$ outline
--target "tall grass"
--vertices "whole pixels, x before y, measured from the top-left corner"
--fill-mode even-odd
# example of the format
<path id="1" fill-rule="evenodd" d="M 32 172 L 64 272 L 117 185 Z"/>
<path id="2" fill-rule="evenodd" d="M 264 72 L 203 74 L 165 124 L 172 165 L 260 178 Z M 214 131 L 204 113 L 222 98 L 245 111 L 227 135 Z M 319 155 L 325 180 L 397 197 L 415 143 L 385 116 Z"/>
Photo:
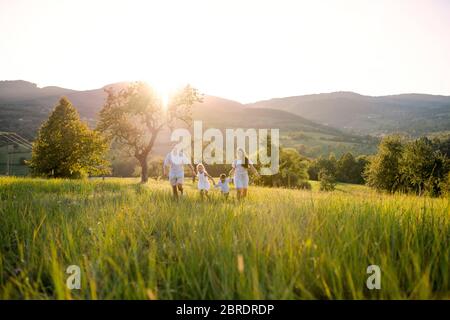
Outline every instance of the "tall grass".
<path id="1" fill-rule="evenodd" d="M 249 198 L 240 203 L 233 199 L 225 201 L 217 193 L 204 202 L 192 187 L 188 187 L 186 196 L 178 202 L 171 199 L 168 183 L 153 181 L 143 187 L 134 180 L 122 179 L 80 181 L 0 178 L 0 299 L 291 299 L 450 299 L 450 199 L 435 199 L 402 195 L 381 195 L 364 188 L 345 186 L 332 193 L 259 188 L 251 188 Z M 368 290 L 366 286 L 366 267 L 373 264 L 381 267 L 381 290 Z M 81 290 L 69 290 L 66 286 L 66 267 L 77 264 L 81 269 Z"/>

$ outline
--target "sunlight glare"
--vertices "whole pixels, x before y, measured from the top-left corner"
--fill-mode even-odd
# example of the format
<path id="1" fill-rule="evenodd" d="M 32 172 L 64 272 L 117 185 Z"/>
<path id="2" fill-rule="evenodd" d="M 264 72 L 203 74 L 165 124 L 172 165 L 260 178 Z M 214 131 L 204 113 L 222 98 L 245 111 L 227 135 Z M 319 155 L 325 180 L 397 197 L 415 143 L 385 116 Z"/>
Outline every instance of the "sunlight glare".
<path id="1" fill-rule="evenodd" d="M 153 87 L 161 100 L 163 109 L 166 111 L 168 108 L 169 101 L 171 93 L 172 91 L 173 93 L 174 88 L 173 86 L 168 84 L 168 82 L 164 81 L 148 81 L 149 85 Z"/>

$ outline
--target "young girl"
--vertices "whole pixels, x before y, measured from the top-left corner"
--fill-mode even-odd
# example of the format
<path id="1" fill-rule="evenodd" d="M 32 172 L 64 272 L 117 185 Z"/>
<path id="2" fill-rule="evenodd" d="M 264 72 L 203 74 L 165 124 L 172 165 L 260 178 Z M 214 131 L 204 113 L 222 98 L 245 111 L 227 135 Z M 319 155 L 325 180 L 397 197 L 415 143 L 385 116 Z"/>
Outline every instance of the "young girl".
<path id="1" fill-rule="evenodd" d="M 210 184 L 208 180 L 209 178 L 212 182 L 214 186 L 216 184 L 215 183 L 213 179 L 207 172 L 203 164 L 199 163 L 197 166 L 197 173 L 196 177 L 198 178 L 198 189 L 200 192 L 201 198 L 205 197 L 204 196 L 208 197 L 208 191 L 210 188 Z"/>
<path id="2" fill-rule="evenodd" d="M 231 179 L 226 177 L 226 175 L 222 173 L 220 176 L 220 179 L 215 187 L 220 189 L 221 193 L 225 196 L 226 200 L 228 198 L 230 189 L 229 184 L 231 180 Z"/>

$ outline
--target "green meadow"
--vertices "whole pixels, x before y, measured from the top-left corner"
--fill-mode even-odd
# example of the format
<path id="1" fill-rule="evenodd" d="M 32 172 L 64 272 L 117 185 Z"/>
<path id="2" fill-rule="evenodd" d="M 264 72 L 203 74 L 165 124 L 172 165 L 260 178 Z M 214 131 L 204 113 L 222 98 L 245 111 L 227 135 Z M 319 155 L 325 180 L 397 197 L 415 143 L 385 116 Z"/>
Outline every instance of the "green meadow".
<path id="1" fill-rule="evenodd" d="M 154 181 L 142 186 L 136 179 L 76 180 L 47 180 L 24 178 L 0 178 L 0 299 L 450 299 L 450 199 L 380 194 L 362 186 L 340 185 L 332 193 L 320 192 L 314 183 L 312 191 L 305 191 L 251 187 L 249 197 L 242 202 L 236 202 L 234 194 L 227 202 L 214 190 L 208 200 L 202 201 L 191 181 L 187 182 L 186 195 L 178 201 L 172 200 L 168 182 Z M 381 290 L 369 290 L 366 286 L 368 265 L 378 265 L 381 270 Z M 66 268 L 77 264 L 81 270 L 81 290 L 68 290 Z"/>

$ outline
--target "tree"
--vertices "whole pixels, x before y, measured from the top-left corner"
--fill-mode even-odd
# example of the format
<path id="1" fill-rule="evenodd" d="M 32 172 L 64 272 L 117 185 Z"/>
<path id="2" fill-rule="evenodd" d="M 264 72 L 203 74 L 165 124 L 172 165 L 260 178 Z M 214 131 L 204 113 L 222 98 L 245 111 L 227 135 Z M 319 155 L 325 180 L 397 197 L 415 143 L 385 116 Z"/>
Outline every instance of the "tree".
<path id="1" fill-rule="evenodd" d="M 284 186 L 290 188 L 308 188 L 308 184 L 307 182 L 308 178 L 307 165 L 306 160 L 302 158 L 300 154 L 296 150 L 292 148 L 280 148 L 280 158 L 279 171 L 277 174 L 268 176 L 261 176 L 257 179 L 257 183 L 268 186 Z"/>
<path id="2" fill-rule="evenodd" d="M 365 167 L 367 163 L 367 160 L 365 156 L 360 156 L 355 159 L 353 155 L 349 152 L 341 156 L 341 157 L 337 162 L 336 178 L 339 181 L 347 183 L 355 183 L 360 184 L 364 183 L 363 173 Z"/>
<path id="3" fill-rule="evenodd" d="M 341 157 L 337 162 L 337 169 L 336 176 L 338 181 L 349 183 L 354 181 L 356 176 L 358 175 L 357 171 L 356 162 L 354 156 L 349 152 L 348 152 L 341 156 Z"/>
<path id="4" fill-rule="evenodd" d="M 448 196 L 450 196 L 450 172 L 448 172 L 446 176 L 440 183 L 440 187 L 442 194 L 444 194 Z"/>
<path id="5" fill-rule="evenodd" d="M 447 176 L 450 169 L 449 159 L 442 153 L 440 141 L 436 140 L 432 141 L 425 137 L 406 142 L 400 136 L 390 136 L 383 139 L 379 147 L 378 153 L 370 159 L 370 162 L 365 172 L 368 185 L 380 190 L 384 190 L 392 192 L 397 191 L 412 192 L 421 195 L 425 193 L 432 196 L 436 196 L 445 193 Z"/>
<path id="6" fill-rule="evenodd" d="M 283 148 L 280 153 L 280 166 L 279 177 L 282 184 L 290 188 L 296 186 L 303 181 L 308 180 L 307 165 L 300 155 L 295 149 L 289 148 Z"/>
<path id="7" fill-rule="evenodd" d="M 148 176 L 151 178 L 158 179 L 163 176 L 163 171 L 162 169 L 164 160 L 162 157 L 158 156 L 153 158 L 152 157 L 149 161 L 148 166 Z M 133 171 L 133 176 L 141 176 L 141 168 L 140 166 L 136 166 L 134 172 Z"/>
<path id="8" fill-rule="evenodd" d="M 359 184 L 364 184 L 365 180 L 364 179 L 364 175 L 365 169 L 369 162 L 369 160 L 368 156 L 364 155 L 361 155 L 356 158 L 356 166 L 357 176 L 355 176 L 355 180 L 352 182 Z"/>
<path id="9" fill-rule="evenodd" d="M 314 180 L 319 180 L 319 174 L 321 170 L 324 170 L 333 175 L 336 176 L 337 170 L 337 162 L 335 157 L 334 154 L 330 154 L 328 158 L 328 159 L 321 156 L 317 159 L 313 160 L 308 169 L 308 173 L 311 179 Z"/>
<path id="10" fill-rule="evenodd" d="M 403 138 L 397 135 L 394 135 L 383 138 L 379 145 L 377 154 L 371 157 L 364 173 L 368 185 L 378 190 L 384 190 L 392 192 L 399 190 L 402 186 L 402 179 L 400 173 L 400 165 L 399 165 L 403 150 Z"/>
<path id="11" fill-rule="evenodd" d="M 116 93 L 111 89 L 107 90 L 107 100 L 100 113 L 100 120 L 97 129 L 106 134 L 110 141 L 116 142 L 125 147 L 131 156 L 136 158 L 141 168 L 141 182 L 148 182 L 148 158 L 153 148 L 156 139 L 158 135 L 164 127 L 172 127 L 176 124 L 182 122 L 186 124 L 190 124 L 191 118 L 191 107 L 196 102 L 202 101 L 197 90 L 189 86 L 185 87 L 172 96 L 168 102 L 167 106 L 165 106 L 162 98 L 149 86 L 142 82 L 136 82 L 132 84 Z"/>
<path id="12" fill-rule="evenodd" d="M 450 134 L 443 134 L 439 136 L 434 138 L 432 142 L 435 151 L 439 151 L 448 158 L 450 158 Z"/>
<path id="13" fill-rule="evenodd" d="M 425 192 L 434 196 L 441 194 L 440 182 L 444 180 L 448 171 L 445 156 L 442 155 L 440 151 L 436 151 L 431 141 L 427 137 L 422 137 L 414 141 L 407 143 L 404 149 L 400 162 L 400 173 L 403 178 L 403 182 L 406 189 L 420 195 Z"/>
<path id="14" fill-rule="evenodd" d="M 320 190 L 323 191 L 335 191 L 336 181 L 335 175 L 325 169 L 322 169 L 319 173 L 318 178 L 319 176 L 320 186 Z"/>
<path id="15" fill-rule="evenodd" d="M 89 174 L 92 175 L 104 174 L 109 172 L 108 161 L 105 159 L 107 151 L 107 143 L 100 133 L 89 129 L 87 125 L 80 120 L 78 113 L 67 98 L 63 97 L 53 111 L 46 122 L 40 128 L 37 139 L 33 144 L 32 155 L 29 165 L 33 174 L 48 177 L 56 177 L 79 178 Z"/>

